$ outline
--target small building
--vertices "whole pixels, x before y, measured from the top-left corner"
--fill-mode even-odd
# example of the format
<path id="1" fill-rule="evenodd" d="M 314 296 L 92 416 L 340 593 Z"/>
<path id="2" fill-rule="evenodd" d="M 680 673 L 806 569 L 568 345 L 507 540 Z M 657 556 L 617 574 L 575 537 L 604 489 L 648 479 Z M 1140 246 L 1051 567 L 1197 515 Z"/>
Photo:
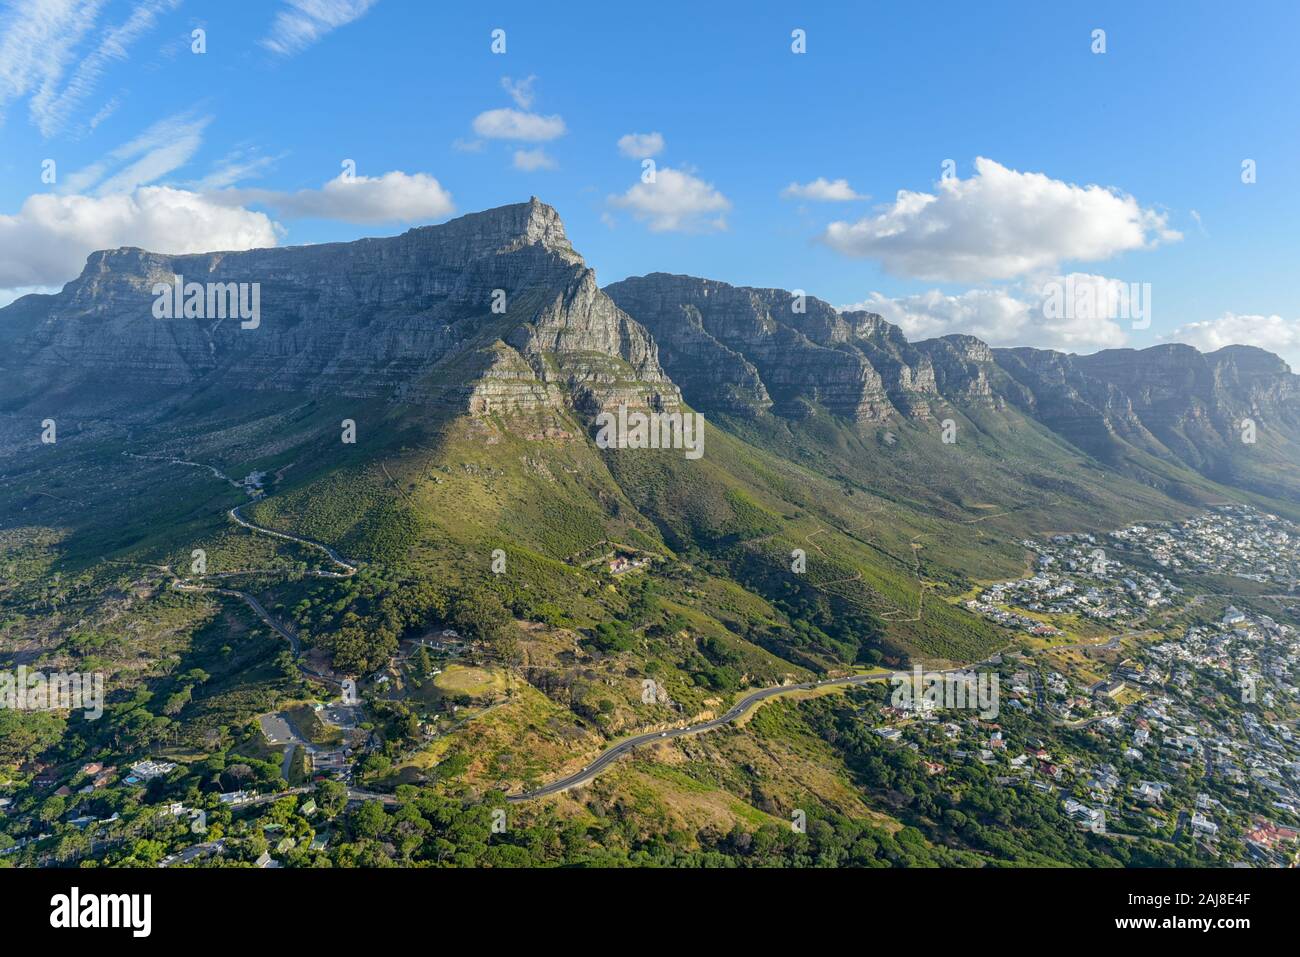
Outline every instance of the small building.
<path id="1" fill-rule="evenodd" d="M 131 765 L 132 775 L 139 780 L 143 781 L 166 775 L 177 767 L 176 763 L 144 760 Z"/>
<path id="2" fill-rule="evenodd" d="M 1125 687 L 1125 682 L 1121 679 L 1110 679 L 1097 682 L 1090 689 L 1090 693 L 1095 697 L 1099 697 L 1114 700 Z"/>

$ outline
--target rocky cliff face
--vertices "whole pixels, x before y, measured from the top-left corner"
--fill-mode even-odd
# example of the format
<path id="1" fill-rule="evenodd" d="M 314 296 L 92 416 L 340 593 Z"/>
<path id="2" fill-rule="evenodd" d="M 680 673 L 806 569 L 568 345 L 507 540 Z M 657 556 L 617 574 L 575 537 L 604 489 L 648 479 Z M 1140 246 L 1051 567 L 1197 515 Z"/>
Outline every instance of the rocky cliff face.
<path id="1" fill-rule="evenodd" d="M 1114 349 L 1083 356 L 1029 348 L 990 349 L 994 367 L 990 379 L 993 398 L 1038 420 L 1073 445 L 1114 468 L 1180 495 L 1182 480 L 1171 480 L 1161 462 L 1178 464 L 1222 484 L 1295 500 L 1300 486 L 1300 380 L 1279 357 L 1253 347 L 1231 346 L 1205 355 L 1183 344 L 1164 344 L 1145 349 Z"/>
<path id="2" fill-rule="evenodd" d="M 911 344 L 899 328 L 875 314 L 863 311 L 840 312 L 814 296 L 801 299 L 784 290 L 737 287 L 692 277 L 654 274 L 613 283 L 605 289 L 610 297 L 651 331 L 661 348 L 665 368 L 693 404 L 735 412 L 771 407 L 776 414 L 796 417 L 814 403 L 839 416 L 862 422 L 878 422 L 897 415 L 926 419 L 937 414 L 945 402 L 1001 406 L 1005 400 L 992 383 L 1001 377 L 989 346 L 972 337 L 955 335 Z"/>
<path id="3" fill-rule="evenodd" d="M 1161 475 L 1148 473 L 1152 458 L 1172 459 L 1218 481 L 1279 493 L 1300 462 L 1300 381 L 1277 356 L 1250 347 L 1231 347 L 1206 355 L 1184 345 L 1163 345 L 1144 350 L 1109 350 L 1085 357 L 1029 348 L 993 349 L 973 336 L 953 335 L 910 343 L 899 329 L 871 312 L 839 312 L 820 300 L 780 290 L 744 288 L 687 276 L 652 274 L 614 283 L 605 290 L 618 305 L 648 328 L 660 344 L 663 364 L 690 403 L 704 409 L 749 414 L 769 412 L 795 420 L 817 406 L 846 420 L 870 424 L 901 416 L 922 420 L 959 412 L 1021 413 L 1038 421 L 1081 450 L 1154 483 L 1168 484 Z M 1269 434 L 1253 446 L 1241 440 L 1246 419 Z"/>
<path id="4" fill-rule="evenodd" d="M 1187 345 L 1167 344 L 1142 350 L 1116 349 L 1079 357 L 1030 348 L 994 350 L 998 364 L 1018 386 L 1008 392 L 1014 402 L 1080 447 L 1109 462 L 1124 453 L 1126 445 L 1160 457 L 1172 457 L 1220 481 L 1239 481 L 1239 468 L 1268 451 L 1275 459 L 1294 463 L 1300 437 L 1300 381 L 1278 357 L 1254 347 L 1231 346 L 1206 355 Z M 1268 430 L 1267 440 L 1259 450 L 1242 438 L 1248 419 L 1257 433 Z"/>
<path id="5" fill-rule="evenodd" d="M 79 277 L 53 296 L 29 296 L 0 311 L 0 408 L 68 388 L 242 389 L 351 395 L 441 405 L 472 414 L 569 408 L 589 413 L 618 406 L 674 408 L 682 398 L 701 410 L 748 416 L 778 415 L 794 423 L 818 410 L 864 425 L 969 413 L 1005 415 L 1014 427 L 1030 416 L 1077 448 L 1155 483 L 1166 483 L 1151 459 L 1172 459 L 1216 480 L 1275 491 L 1300 484 L 1300 379 L 1269 352 L 1235 345 L 1206 355 L 1179 344 L 1078 356 L 1030 348 L 992 349 L 973 336 L 953 335 L 913 343 L 876 313 L 839 311 L 814 297 L 660 273 L 623 280 L 602 289 L 568 241 L 556 211 L 535 199 L 386 238 L 315 246 L 170 256 L 129 248 L 94 253 Z M 261 313 L 255 325 L 233 317 L 158 318 L 154 286 L 169 287 L 181 275 L 187 283 L 256 283 Z M 1247 421 L 1261 434 L 1257 445 L 1241 441 Z"/>
<path id="6" fill-rule="evenodd" d="M 776 414 L 798 418 L 817 404 L 834 414 L 858 421 L 882 421 L 902 409 L 911 414 L 928 415 L 930 399 L 936 396 L 934 369 L 927 355 L 908 344 L 900 331 L 876 315 L 864 312 L 841 314 L 822 300 L 781 290 L 737 287 L 705 279 L 656 273 L 611 284 L 605 290 L 616 303 L 648 328 L 660 344 L 665 369 L 684 390 L 687 400 L 702 408 L 752 413 L 769 407 Z"/>
<path id="7" fill-rule="evenodd" d="M 1126 398 L 1118 388 L 1086 375 L 1075 361 L 1076 357 L 1053 351 L 1027 348 L 997 349 L 994 359 L 1010 380 L 1004 389 L 1009 401 L 1088 453 L 1104 460 L 1113 460 L 1119 450 L 1116 445 L 1118 426 L 1123 425 L 1130 438 L 1139 438 L 1147 433 L 1134 414 Z"/>
<path id="8" fill-rule="evenodd" d="M 651 336 L 600 292 L 592 272 L 572 248 L 556 211 L 535 199 L 386 238 L 335 244 L 172 256 L 125 248 L 94 253 L 80 276 L 56 295 L 27 297 L 0 313 L 0 341 L 7 340 L 5 371 L 34 388 L 79 377 L 180 388 L 218 381 L 226 388 L 317 392 L 451 404 L 478 412 L 553 406 L 563 402 L 590 408 L 676 405 L 679 395 L 660 367 Z M 203 318 L 157 318 L 155 284 L 172 284 L 179 275 L 188 283 L 257 283 L 260 314 L 256 325 L 205 308 Z"/>

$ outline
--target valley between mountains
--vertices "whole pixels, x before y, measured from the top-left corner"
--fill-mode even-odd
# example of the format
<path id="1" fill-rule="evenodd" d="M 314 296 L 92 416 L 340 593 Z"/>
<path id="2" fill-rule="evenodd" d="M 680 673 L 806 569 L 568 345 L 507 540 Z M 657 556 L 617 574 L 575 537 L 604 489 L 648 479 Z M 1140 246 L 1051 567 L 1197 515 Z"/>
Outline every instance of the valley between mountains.
<path id="1" fill-rule="evenodd" d="M 572 865 L 1136 865 L 1257 862 L 1260 827 L 1295 827 L 1294 725 L 1300 502 L 1300 381 L 1276 355 L 1240 345 L 1205 354 L 1178 344 L 1081 356 L 1027 348 L 995 349 L 967 335 L 912 342 L 883 318 L 790 293 L 654 272 L 600 287 L 551 207 L 535 199 L 393 236 L 347 243 L 172 256 L 130 248 L 97 252 L 59 294 L 27 296 L 0 311 L 0 667 L 105 675 L 105 713 L 0 709 L 0 860 L 35 865 L 100 858 L 110 865 L 453 866 Z M 888 676 L 918 666 L 950 674 L 970 668 L 1000 677 L 1000 714 L 897 708 Z M 154 289 L 179 277 L 204 283 L 259 283 L 261 315 L 253 325 L 228 317 L 156 318 Z M 703 450 L 600 447 L 596 417 L 622 409 L 705 420 Z M 193 832 L 177 806 L 205 812 L 206 834 Z M 1259 692 L 1238 718 L 1243 679 Z"/>

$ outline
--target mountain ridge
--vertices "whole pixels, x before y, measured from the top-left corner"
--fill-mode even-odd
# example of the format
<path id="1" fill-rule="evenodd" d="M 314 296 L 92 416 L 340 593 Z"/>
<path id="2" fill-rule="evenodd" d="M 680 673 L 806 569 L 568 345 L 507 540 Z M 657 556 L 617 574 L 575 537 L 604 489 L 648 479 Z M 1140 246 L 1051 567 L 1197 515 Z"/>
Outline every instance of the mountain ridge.
<path id="1" fill-rule="evenodd" d="M 438 406 L 476 416 L 504 413 L 551 416 L 568 408 L 584 419 L 617 406 L 674 410 L 683 400 L 706 413 L 749 419 L 769 417 L 794 425 L 823 413 L 866 431 L 912 420 L 927 428 L 978 409 L 1004 417 L 1016 409 L 1099 461 L 1182 497 L 1185 478 L 1167 475 L 1152 460 L 1171 461 L 1209 479 L 1295 500 L 1300 483 L 1300 380 L 1279 357 L 1253 347 L 1230 346 L 1208 354 L 1178 343 L 1081 355 L 1028 347 L 996 348 L 963 333 L 913 341 L 877 313 L 838 309 L 812 295 L 665 273 L 622 279 L 603 288 L 568 239 L 558 211 L 534 198 L 391 236 L 319 245 L 174 255 L 128 247 L 91 253 L 81 274 L 56 294 L 25 297 L 0 311 L 0 369 L 10 381 L 0 400 L 16 409 L 51 391 L 145 388 L 182 391 L 208 388 L 316 393 Z M 214 317 L 160 320 L 153 315 L 154 288 L 169 288 L 179 275 L 187 282 L 257 283 L 262 313 L 255 325 Z"/>
<path id="2" fill-rule="evenodd" d="M 0 338 L 11 343 L 9 372 L 38 390 L 42 369 L 110 373 L 114 379 L 184 387 L 215 376 L 233 387 L 333 393 L 449 404 L 470 409 L 506 404 L 529 410 L 555 406 L 567 391 L 578 404 L 676 405 L 676 392 L 659 367 L 655 347 L 642 328 L 610 303 L 565 236 L 558 213 L 536 199 L 411 230 L 394 237 L 331 244 L 180 255 L 157 254 L 131 247 L 93 253 L 80 276 L 54 295 L 23 298 L 0 312 Z M 263 315 L 252 329 L 212 316 L 200 322 L 156 319 L 152 313 L 154 285 L 171 283 L 176 275 L 189 282 L 258 283 Z"/>
<path id="3" fill-rule="evenodd" d="M 1182 344 L 1160 344 L 1143 349 L 1118 349 L 1083 355 L 1027 347 L 995 348 L 970 335 L 952 334 L 913 342 L 877 313 L 838 310 L 821 300 L 784 290 L 743 287 L 688 276 L 653 273 L 609 284 L 604 291 L 648 328 L 659 344 L 666 369 L 690 403 L 718 413 L 803 418 L 818 406 L 867 428 L 903 418 L 929 422 L 977 407 L 1003 412 L 1015 407 L 1098 460 L 1182 496 L 1180 480 L 1154 473 L 1148 458 L 1168 459 L 1216 481 L 1295 499 L 1300 482 L 1300 380 L 1281 358 L 1254 347 L 1232 345 L 1208 354 Z M 839 369 L 838 391 L 826 390 L 820 370 Z"/>
<path id="4" fill-rule="evenodd" d="M 105 276 L 136 272 L 141 280 L 168 280 L 164 266 L 198 267 L 198 276 L 217 276 L 226 261 L 248 258 L 271 265 L 279 258 L 303 257 L 319 262 L 340 253 L 361 253 L 353 258 L 364 265 L 369 251 L 392 248 L 420 244 L 425 237 L 454 234 L 456 242 L 436 244 L 442 270 L 462 268 L 487 255 L 508 255 L 531 247 L 590 272 L 567 238 L 561 218 L 554 208 L 531 196 L 529 201 L 468 213 L 439 224 L 413 227 L 397 235 L 336 242 L 182 254 L 155 253 L 133 245 L 91 252 L 80 275 L 55 294 L 29 294 L 0 309 L 0 333 L 12 342 L 24 333 L 19 320 L 45 306 L 55 313 L 52 318 L 71 318 L 59 306 L 76 306 L 84 294 L 112 293 L 101 284 Z M 958 333 L 909 341 L 900 328 L 875 313 L 862 310 L 840 310 L 813 296 L 804 296 L 805 307 L 796 329 L 805 338 L 819 346 L 868 345 L 874 350 L 859 367 L 862 375 L 848 377 L 861 393 L 838 403 L 833 396 L 829 407 L 865 414 L 867 418 L 885 410 L 880 395 L 903 398 L 893 411 L 925 415 L 925 406 L 917 397 L 934 394 L 931 369 L 935 352 L 945 351 L 967 362 L 988 362 L 998 354 L 1033 351 L 1095 366 L 1107 358 L 1157 356 L 1176 349 L 1209 359 L 1248 359 L 1254 375 L 1294 375 L 1281 357 L 1254 346 L 1230 345 L 1208 353 L 1180 343 L 1163 343 L 1140 349 L 1120 348 L 1082 354 L 1024 346 L 992 347 L 976 337 Z M 682 274 L 654 272 L 613 282 L 602 289 L 633 299 L 631 286 L 644 283 L 694 284 L 739 293 L 770 309 L 774 303 L 789 305 L 797 294 L 774 287 L 748 287 Z M 764 384 L 753 383 L 757 403 L 766 404 Z M 898 352 L 908 352 L 917 365 L 897 364 Z M 380 290 L 374 306 L 385 308 L 390 290 Z M 738 367 L 746 374 L 754 368 L 747 361 Z M 831 364 L 830 372 L 848 372 Z M 886 367 L 883 373 L 871 359 Z"/>

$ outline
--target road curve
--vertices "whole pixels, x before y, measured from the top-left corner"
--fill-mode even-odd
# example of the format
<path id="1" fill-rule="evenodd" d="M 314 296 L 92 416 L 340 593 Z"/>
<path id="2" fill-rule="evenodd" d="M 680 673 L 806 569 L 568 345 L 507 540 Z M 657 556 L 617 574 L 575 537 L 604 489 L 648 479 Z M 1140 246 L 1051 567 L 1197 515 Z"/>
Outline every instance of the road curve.
<path id="1" fill-rule="evenodd" d="M 178 579 L 173 581 L 173 589 L 180 591 L 220 594 L 241 599 L 270 627 L 278 634 L 289 642 L 295 657 L 301 652 L 301 646 L 298 637 L 275 620 L 255 597 L 245 592 L 237 590 L 190 584 Z"/>
<path id="2" fill-rule="evenodd" d="M 340 680 L 332 675 L 326 675 L 311 668 L 301 660 L 302 645 L 298 636 L 283 626 L 265 610 L 264 606 L 251 594 L 237 590 L 190 584 L 182 580 L 173 580 L 172 586 L 175 590 L 199 593 L 215 593 L 237 598 L 245 602 L 258 616 L 264 623 L 289 643 L 299 671 L 310 678 L 334 685 L 340 685 Z"/>
<path id="3" fill-rule="evenodd" d="M 253 531 L 316 548 L 324 552 L 333 562 L 345 571 L 339 572 L 318 572 L 320 577 L 348 578 L 357 572 L 357 567 L 340 556 L 334 548 L 324 543 L 303 537 L 266 528 L 249 521 L 239 513 L 245 505 L 239 505 L 229 510 L 229 517 L 238 524 Z"/>
<path id="4" fill-rule="evenodd" d="M 251 503 L 246 502 L 230 509 L 228 513 L 231 519 L 245 528 L 271 536 L 313 547 L 325 552 L 331 560 L 343 570 L 342 572 L 314 572 L 319 577 L 330 577 L 339 578 L 350 577 L 358 571 L 357 567 L 340 556 L 335 549 L 324 543 L 307 538 L 263 527 L 249 521 L 240 514 L 242 508 Z M 173 464 L 180 464 L 207 469 L 215 476 L 237 488 L 241 488 L 241 483 L 235 481 L 212 465 L 190 461 L 174 457 L 166 459 L 123 451 L 123 456 L 150 461 L 163 461 Z"/>
<path id="5" fill-rule="evenodd" d="M 588 782 L 610 766 L 621 756 L 644 744 L 707 732 L 737 721 L 769 698 L 791 691 L 812 690 L 824 687 L 861 685 L 882 681 L 901 673 L 885 672 L 770 687 L 753 692 L 744 697 L 720 717 L 694 725 L 658 732 L 650 732 L 627 739 L 608 748 L 589 765 L 577 772 L 534 791 L 505 796 L 508 802 L 518 803 L 556 794 Z M 266 528 L 249 521 L 240 514 L 243 504 L 230 509 L 228 514 L 233 521 L 250 530 L 319 549 L 341 568 L 342 572 L 314 572 L 318 577 L 350 578 L 358 568 L 340 556 L 333 547 L 315 540 Z M 242 591 L 189 584 L 181 580 L 173 580 L 176 590 L 218 593 L 241 599 L 269 626 L 289 642 L 296 658 L 300 654 L 301 646 L 297 636 L 277 623 L 254 596 Z M 389 796 L 350 789 L 348 795 L 351 800 L 396 800 Z M 317 678 L 324 677 L 300 664 L 300 669 Z M 971 666 L 932 673 L 951 673 L 968 670 Z"/>
<path id="6" fill-rule="evenodd" d="M 556 794 L 588 782 L 610 766 L 621 756 L 640 746 L 659 741 L 706 732 L 735 722 L 766 700 L 786 692 L 846 685 L 861 685 L 886 680 L 897 675 L 907 675 L 902 672 L 886 672 L 771 687 L 753 692 L 743 698 L 720 717 L 698 724 L 666 731 L 645 733 L 625 740 L 612 746 L 603 752 L 588 766 L 577 772 L 534 791 L 505 796 L 510 803 L 518 803 Z M 973 666 L 926 673 L 953 673 L 969 670 Z"/>
<path id="7" fill-rule="evenodd" d="M 257 598 L 247 592 L 192 583 L 187 579 L 176 579 L 171 583 L 174 589 L 181 591 L 215 593 L 237 598 L 246 603 L 261 620 L 289 643 L 295 658 L 300 657 L 302 649 L 298 636 L 271 616 Z M 239 513 L 244 504 L 229 509 L 229 517 L 239 525 L 252 531 L 316 548 L 324 552 L 333 562 L 344 570 L 340 572 L 311 570 L 307 574 L 317 577 L 340 578 L 350 577 L 358 571 L 357 567 L 340 556 L 333 547 L 321 542 L 263 527 L 247 520 Z M 299 669 L 308 676 L 338 684 L 336 679 L 320 674 L 299 662 Z M 212 575 L 199 577 L 224 577 L 220 572 Z M 252 572 L 234 572 L 229 575 L 247 574 Z"/>

